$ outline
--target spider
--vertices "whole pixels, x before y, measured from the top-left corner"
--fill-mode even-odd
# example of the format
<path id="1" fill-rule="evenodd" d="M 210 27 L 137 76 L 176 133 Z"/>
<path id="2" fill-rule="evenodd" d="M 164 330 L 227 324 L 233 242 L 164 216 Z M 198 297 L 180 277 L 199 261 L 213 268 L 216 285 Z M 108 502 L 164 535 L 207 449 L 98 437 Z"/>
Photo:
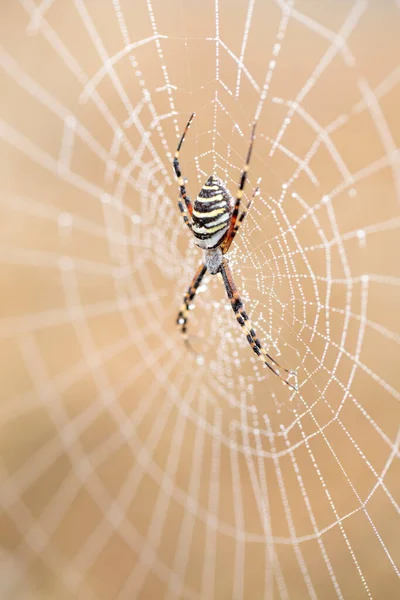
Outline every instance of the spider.
<path id="1" fill-rule="evenodd" d="M 213 275 L 220 273 L 237 320 L 245 332 L 248 342 L 255 353 L 269 369 L 293 390 L 298 389 L 287 379 L 295 373 L 284 368 L 273 358 L 265 350 L 257 337 L 246 312 L 233 278 L 226 255 L 258 191 L 257 187 L 246 207 L 239 216 L 239 211 L 248 170 L 255 136 L 256 123 L 253 124 L 246 161 L 241 176 L 235 202 L 232 197 L 219 178 L 213 175 L 209 176 L 193 204 L 187 194 L 186 189 L 179 162 L 180 151 L 187 132 L 195 115 L 194 112 L 190 117 L 183 132 L 174 157 L 173 166 L 180 189 L 180 196 L 178 203 L 184 221 L 194 236 L 196 245 L 204 251 L 203 261 L 198 268 L 190 285 L 184 297 L 183 304 L 178 314 L 177 321 L 186 344 L 188 344 L 187 325 L 187 316 L 190 305 L 207 270 Z M 280 370 L 288 375 L 283 376 Z"/>

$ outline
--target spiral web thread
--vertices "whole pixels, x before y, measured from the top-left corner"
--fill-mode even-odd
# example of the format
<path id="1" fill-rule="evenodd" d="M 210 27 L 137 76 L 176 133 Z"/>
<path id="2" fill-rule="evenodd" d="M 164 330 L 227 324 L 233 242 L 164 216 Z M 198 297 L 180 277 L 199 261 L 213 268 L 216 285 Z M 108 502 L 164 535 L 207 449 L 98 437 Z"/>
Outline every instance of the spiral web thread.
<path id="1" fill-rule="evenodd" d="M 397 598 L 399 594 L 399 342 L 400 119 L 399 9 L 398 3 L 334 2 L 178 2 L 111 0 L 22 0 L 8 3 L 1 27 L 1 83 L 7 94 L 1 99 L 1 281 L 4 290 L 0 323 L 3 392 L 1 405 L 1 598 L 291 598 Z M 233 194 L 237 188 L 253 120 L 259 124 L 246 192 L 248 198 L 258 181 L 261 188 L 229 254 L 235 279 L 253 323 L 268 352 L 297 373 L 298 392 L 287 389 L 255 358 L 234 318 L 221 281 L 206 276 L 188 324 L 198 356 L 188 354 L 175 329 L 176 313 L 201 257 L 179 215 L 171 157 L 191 111 L 197 114 L 181 152 L 181 164 L 192 200 L 210 173 L 219 175 Z"/>

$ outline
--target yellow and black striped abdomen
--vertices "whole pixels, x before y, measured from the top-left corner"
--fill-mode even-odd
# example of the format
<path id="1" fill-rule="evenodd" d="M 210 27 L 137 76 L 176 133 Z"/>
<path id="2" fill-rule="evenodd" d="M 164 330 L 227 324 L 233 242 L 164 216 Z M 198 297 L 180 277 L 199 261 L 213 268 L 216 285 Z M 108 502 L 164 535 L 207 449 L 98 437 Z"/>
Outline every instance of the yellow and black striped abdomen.
<path id="1" fill-rule="evenodd" d="M 192 218 L 193 224 L 193 231 L 196 241 L 197 246 L 204 249 L 210 249 L 218 247 L 222 242 L 228 230 L 231 216 L 231 197 L 219 179 L 213 176 L 210 176 L 201 190 L 198 196 L 194 202 Z"/>

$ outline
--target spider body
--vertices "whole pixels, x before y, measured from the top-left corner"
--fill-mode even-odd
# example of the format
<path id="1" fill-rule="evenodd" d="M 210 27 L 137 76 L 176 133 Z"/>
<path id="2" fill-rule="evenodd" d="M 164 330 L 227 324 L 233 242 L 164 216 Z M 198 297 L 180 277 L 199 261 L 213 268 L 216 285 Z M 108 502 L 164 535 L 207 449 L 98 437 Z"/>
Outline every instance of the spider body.
<path id="1" fill-rule="evenodd" d="M 204 263 L 210 273 L 210 274 L 214 275 L 218 273 L 222 264 L 223 260 L 223 256 L 221 248 L 219 246 L 213 249 L 208 249 L 204 251 Z"/>
<path id="2" fill-rule="evenodd" d="M 228 231 L 232 212 L 232 197 L 222 184 L 221 180 L 216 177 L 211 175 L 208 179 L 194 202 L 192 217 L 192 230 L 195 237 L 195 242 L 197 246 L 205 250 L 209 250 L 217 248 L 225 238 Z"/>
<path id="3" fill-rule="evenodd" d="M 179 155 L 183 141 L 195 114 L 192 114 L 184 130 L 174 157 L 173 165 L 180 189 L 180 197 L 178 204 L 185 223 L 194 235 L 196 245 L 204 251 L 203 263 L 199 266 L 184 299 L 177 321 L 186 342 L 188 345 L 187 326 L 187 317 L 190 305 L 207 270 L 214 275 L 220 272 L 234 313 L 239 324 L 243 329 L 250 345 L 253 350 L 266 366 L 286 384 L 294 390 L 297 388 L 287 379 L 295 373 L 284 368 L 271 356 L 266 351 L 257 337 L 255 331 L 245 310 L 231 272 L 227 258 L 224 256 L 228 251 L 237 232 L 249 209 L 258 190 L 256 189 L 246 207 L 239 216 L 239 211 L 252 151 L 255 131 L 255 123 L 253 127 L 246 162 L 244 166 L 235 200 L 225 187 L 220 179 L 213 175 L 208 178 L 193 204 L 187 194 L 179 163 Z M 288 375 L 283 375 L 281 371 Z"/>

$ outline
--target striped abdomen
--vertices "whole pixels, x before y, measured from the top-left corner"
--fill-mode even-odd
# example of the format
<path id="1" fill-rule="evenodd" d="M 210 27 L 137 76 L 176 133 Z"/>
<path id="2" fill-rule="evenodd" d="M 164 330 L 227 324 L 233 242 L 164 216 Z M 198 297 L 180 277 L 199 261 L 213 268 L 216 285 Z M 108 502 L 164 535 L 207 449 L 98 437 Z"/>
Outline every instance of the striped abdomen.
<path id="1" fill-rule="evenodd" d="M 196 243 L 200 248 L 207 249 L 215 248 L 221 244 L 228 230 L 231 216 L 231 197 L 218 178 L 210 176 L 201 190 L 198 196 L 194 202 L 192 218 L 193 226 L 193 232 L 196 239 Z"/>

